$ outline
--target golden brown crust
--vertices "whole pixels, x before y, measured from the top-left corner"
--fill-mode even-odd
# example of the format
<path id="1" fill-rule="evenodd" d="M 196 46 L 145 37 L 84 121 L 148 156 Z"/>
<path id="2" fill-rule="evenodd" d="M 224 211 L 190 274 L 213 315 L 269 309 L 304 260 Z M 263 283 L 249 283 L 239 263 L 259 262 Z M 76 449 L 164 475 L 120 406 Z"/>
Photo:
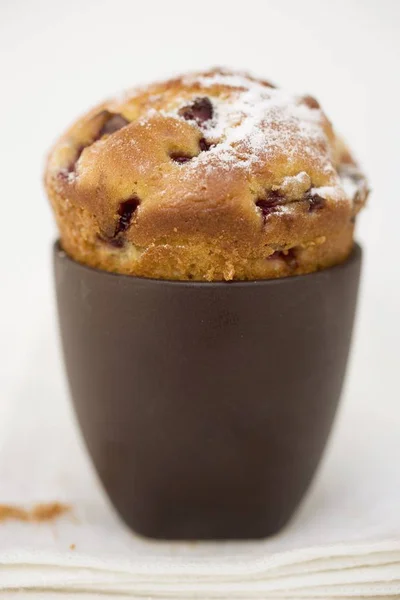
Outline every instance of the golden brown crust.
<path id="1" fill-rule="evenodd" d="M 352 247 L 355 216 L 367 198 L 367 184 L 343 143 L 335 135 L 331 125 L 313 98 L 293 96 L 248 76 L 219 70 L 187 76 L 133 91 L 122 98 L 102 104 L 80 120 L 59 140 L 50 154 L 45 179 L 49 196 L 55 211 L 63 247 L 74 259 L 94 267 L 126 274 L 171 279 L 220 280 L 269 278 L 310 272 L 336 264 L 346 259 Z"/>

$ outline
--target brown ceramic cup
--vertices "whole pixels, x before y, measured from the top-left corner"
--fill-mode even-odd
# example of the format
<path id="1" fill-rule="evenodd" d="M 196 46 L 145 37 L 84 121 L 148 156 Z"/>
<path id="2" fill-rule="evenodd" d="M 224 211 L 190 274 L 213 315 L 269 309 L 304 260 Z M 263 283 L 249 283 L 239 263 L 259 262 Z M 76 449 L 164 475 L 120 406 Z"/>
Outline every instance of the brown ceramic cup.
<path id="1" fill-rule="evenodd" d="M 165 539 L 231 539 L 264 537 L 279 531 L 293 514 L 313 477 L 331 428 L 341 390 L 346 367 L 354 319 L 362 253 L 357 245 L 346 263 L 305 276 L 251 282 L 209 283 L 156 280 L 118 275 L 86 267 L 69 258 L 56 243 L 54 250 L 55 277 L 63 349 L 71 393 L 82 432 L 96 469 L 113 504 L 126 523 L 141 535 Z"/>

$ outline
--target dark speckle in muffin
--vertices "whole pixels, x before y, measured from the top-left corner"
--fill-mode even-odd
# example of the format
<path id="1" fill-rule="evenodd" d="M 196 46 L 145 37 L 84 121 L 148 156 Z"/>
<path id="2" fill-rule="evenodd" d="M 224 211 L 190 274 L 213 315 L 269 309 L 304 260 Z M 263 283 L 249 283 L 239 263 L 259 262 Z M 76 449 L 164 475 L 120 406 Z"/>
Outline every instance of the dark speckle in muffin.
<path id="1" fill-rule="evenodd" d="M 213 107 L 211 101 L 207 96 L 202 98 L 196 98 L 192 104 L 183 107 L 177 112 L 180 116 L 187 120 L 194 120 L 200 126 L 206 122 L 212 119 L 213 115 Z"/>

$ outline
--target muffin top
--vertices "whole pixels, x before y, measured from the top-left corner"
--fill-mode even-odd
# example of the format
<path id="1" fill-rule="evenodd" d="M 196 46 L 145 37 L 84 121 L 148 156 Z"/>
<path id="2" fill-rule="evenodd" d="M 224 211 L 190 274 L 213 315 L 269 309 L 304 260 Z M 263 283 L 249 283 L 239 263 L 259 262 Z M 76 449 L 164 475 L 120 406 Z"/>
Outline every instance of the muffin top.
<path id="1" fill-rule="evenodd" d="M 310 96 L 297 96 L 278 89 L 267 81 L 223 70 L 191 74 L 131 91 L 96 107 L 72 126 L 59 140 L 50 153 L 45 176 L 46 187 L 56 214 L 62 246 L 74 259 L 94 267 L 125 274 L 170 279 L 220 280 L 268 278 L 305 273 L 336 264 L 346 259 L 352 248 L 355 217 L 368 196 L 366 180 L 315 99 Z"/>

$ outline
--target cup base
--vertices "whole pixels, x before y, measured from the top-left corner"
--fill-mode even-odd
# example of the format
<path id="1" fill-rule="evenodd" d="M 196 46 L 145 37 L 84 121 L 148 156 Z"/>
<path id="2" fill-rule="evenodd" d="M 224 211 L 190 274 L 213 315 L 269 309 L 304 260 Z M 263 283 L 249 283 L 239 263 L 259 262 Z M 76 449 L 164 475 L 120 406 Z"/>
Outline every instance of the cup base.
<path id="1" fill-rule="evenodd" d="M 356 304 L 362 250 L 357 245 L 345 264 L 308 275 L 266 281 L 222 283 L 176 282 L 129 277 L 88 268 L 71 259 L 54 246 L 55 275 L 62 342 L 72 398 L 85 441 L 103 485 L 118 512 L 130 527 L 144 536 L 162 539 L 244 539 L 266 537 L 279 531 L 286 524 L 301 501 L 320 460 L 333 421 L 345 373 Z"/>

